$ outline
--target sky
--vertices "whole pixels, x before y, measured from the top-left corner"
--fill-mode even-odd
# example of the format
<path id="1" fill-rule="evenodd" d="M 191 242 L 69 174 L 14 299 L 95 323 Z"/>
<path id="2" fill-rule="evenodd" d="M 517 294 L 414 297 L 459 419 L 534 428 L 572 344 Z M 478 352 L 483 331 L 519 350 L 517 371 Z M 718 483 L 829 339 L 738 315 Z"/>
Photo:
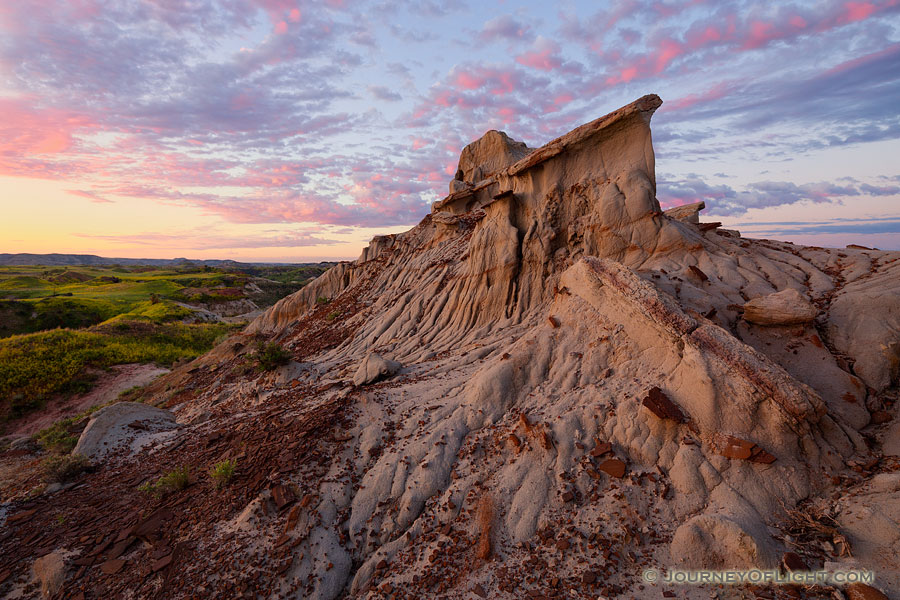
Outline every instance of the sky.
<path id="1" fill-rule="evenodd" d="M 179 257 L 291 262 L 355 258 L 373 235 L 403 231 L 416 224 L 446 192 L 462 147 L 494 128 L 535 147 L 650 92 L 665 100 L 652 121 L 659 199 L 663 207 L 705 200 L 704 220 L 718 220 L 744 234 L 838 248 L 850 243 L 900 250 L 900 0 L 747 2 L 739 0 L 624 0 L 617 2 L 534 2 L 451 0 L 217 0 L 3 0 L 0 4 L 0 252 L 89 253 L 117 257 Z"/>

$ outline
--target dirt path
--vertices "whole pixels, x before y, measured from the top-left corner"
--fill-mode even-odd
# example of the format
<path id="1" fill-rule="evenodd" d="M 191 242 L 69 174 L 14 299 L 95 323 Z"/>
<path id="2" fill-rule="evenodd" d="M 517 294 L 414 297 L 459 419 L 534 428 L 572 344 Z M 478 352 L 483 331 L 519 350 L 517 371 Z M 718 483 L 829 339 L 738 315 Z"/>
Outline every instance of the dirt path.
<path id="1" fill-rule="evenodd" d="M 10 429 L 6 434 L 17 436 L 33 434 L 63 418 L 75 415 L 93 406 L 101 405 L 115 400 L 120 393 L 132 387 L 146 385 L 160 375 L 168 373 L 169 369 L 163 368 L 153 364 L 126 364 L 114 366 L 109 372 L 101 374 L 92 390 L 88 393 L 57 402 L 50 402 L 44 409 L 29 415 L 10 425 Z"/>

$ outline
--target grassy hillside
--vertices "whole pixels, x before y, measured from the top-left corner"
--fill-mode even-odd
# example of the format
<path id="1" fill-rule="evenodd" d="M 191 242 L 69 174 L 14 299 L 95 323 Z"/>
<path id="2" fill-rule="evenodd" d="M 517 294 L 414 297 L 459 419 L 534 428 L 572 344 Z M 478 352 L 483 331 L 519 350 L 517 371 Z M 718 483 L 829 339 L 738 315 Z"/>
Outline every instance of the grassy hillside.
<path id="1" fill-rule="evenodd" d="M 253 273 L 210 267 L 173 268 L 138 266 L 80 266 L 58 267 L 0 267 L 0 419 L 15 418 L 45 405 L 51 399 L 88 390 L 99 372 L 117 364 L 153 362 L 168 367 L 178 360 L 195 357 L 209 350 L 215 342 L 243 324 L 207 323 L 190 324 L 182 322 L 194 312 L 182 304 L 201 305 L 207 308 L 245 298 L 263 307 L 297 290 L 324 270 L 324 266 L 254 267 Z"/>

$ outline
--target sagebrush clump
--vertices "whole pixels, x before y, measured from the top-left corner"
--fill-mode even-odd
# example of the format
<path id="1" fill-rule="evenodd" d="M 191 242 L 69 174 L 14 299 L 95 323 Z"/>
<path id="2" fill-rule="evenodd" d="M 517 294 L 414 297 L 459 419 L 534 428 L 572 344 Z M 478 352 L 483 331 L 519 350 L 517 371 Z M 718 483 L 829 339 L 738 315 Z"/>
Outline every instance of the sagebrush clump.
<path id="1" fill-rule="evenodd" d="M 41 464 L 45 482 L 50 483 L 65 483 L 74 479 L 80 474 L 90 467 L 90 462 L 85 456 L 78 454 L 72 454 L 68 455 L 56 455 L 48 457 L 43 460 Z"/>
<path id="2" fill-rule="evenodd" d="M 141 485 L 138 489 L 143 492 L 152 494 L 157 497 L 162 497 L 172 493 L 186 489 L 190 484 L 190 467 L 184 466 L 167 473 L 159 478 L 155 483 L 147 482 Z"/>
<path id="3" fill-rule="evenodd" d="M 234 476 L 237 464 L 235 459 L 226 459 L 215 464 L 210 471 L 210 476 L 214 481 L 217 488 L 223 487 L 229 483 Z"/>
<path id="4" fill-rule="evenodd" d="M 256 363 L 260 370 L 265 371 L 270 371 L 289 362 L 291 358 L 290 354 L 278 344 L 273 342 L 267 343 L 259 342 L 254 358 Z"/>

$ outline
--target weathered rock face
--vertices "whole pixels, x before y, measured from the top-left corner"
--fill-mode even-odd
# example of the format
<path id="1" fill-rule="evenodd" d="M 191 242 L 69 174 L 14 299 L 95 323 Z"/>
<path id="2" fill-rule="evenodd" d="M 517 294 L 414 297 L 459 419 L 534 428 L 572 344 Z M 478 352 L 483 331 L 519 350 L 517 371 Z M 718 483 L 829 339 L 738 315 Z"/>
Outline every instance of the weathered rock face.
<path id="1" fill-rule="evenodd" d="M 375 238 L 356 261 L 343 263 L 261 315 L 243 334 L 158 383 L 158 399 L 174 404 L 184 439 L 199 438 L 208 461 L 239 454 L 243 503 L 226 503 L 204 547 L 217 549 L 220 565 L 264 560 L 281 594 L 310 598 L 361 597 L 402 592 L 415 597 L 462 597 L 476 586 L 489 597 L 549 596 L 573 588 L 582 596 L 659 598 L 658 587 L 641 588 L 640 571 L 648 567 L 774 566 L 785 549 L 771 531 L 799 501 L 832 496 L 873 458 L 870 417 L 889 411 L 896 370 L 892 351 L 900 328 L 879 330 L 882 317 L 899 312 L 900 297 L 877 295 L 900 254 L 863 250 L 836 251 L 745 239 L 699 221 L 700 206 L 663 214 L 658 203 L 649 120 L 662 101 L 648 96 L 529 152 L 503 135 L 491 133 L 462 153 L 459 184 L 418 225 L 405 233 Z M 294 355 L 291 365 L 270 374 L 247 373 L 244 352 L 263 336 L 278 342 Z M 753 323 L 752 298 L 764 298 L 784 314 L 764 328 Z M 261 491 L 296 490 L 281 506 L 269 511 Z M 883 307 L 878 314 L 852 313 L 854 298 Z M 205 487 L 192 486 L 181 506 L 202 502 Z M 199 585 L 200 568 L 184 568 L 183 586 Z M 166 465 L 187 458 L 179 442 L 166 457 Z M 239 571 L 221 579 L 258 581 Z"/>

